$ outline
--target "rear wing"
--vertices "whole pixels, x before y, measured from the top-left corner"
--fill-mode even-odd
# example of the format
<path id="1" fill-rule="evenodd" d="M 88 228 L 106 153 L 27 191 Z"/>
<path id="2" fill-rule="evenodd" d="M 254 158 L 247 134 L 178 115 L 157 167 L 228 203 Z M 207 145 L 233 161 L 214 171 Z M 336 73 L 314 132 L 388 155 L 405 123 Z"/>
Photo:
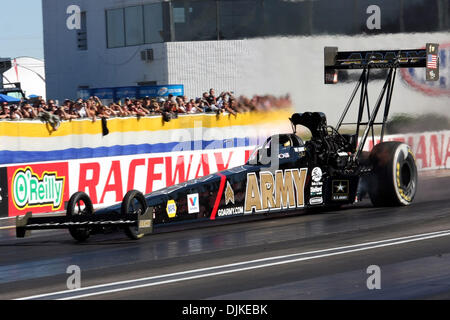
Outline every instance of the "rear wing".
<path id="1" fill-rule="evenodd" d="M 426 68 L 426 81 L 437 81 L 439 78 L 439 44 L 427 43 L 425 49 L 393 50 L 354 51 L 338 51 L 338 47 L 325 47 L 324 51 L 325 69 L 325 84 L 333 84 L 338 82 L 338 70 L 361 69 L 376 68 L 380 69 L 403 68 Z"/>

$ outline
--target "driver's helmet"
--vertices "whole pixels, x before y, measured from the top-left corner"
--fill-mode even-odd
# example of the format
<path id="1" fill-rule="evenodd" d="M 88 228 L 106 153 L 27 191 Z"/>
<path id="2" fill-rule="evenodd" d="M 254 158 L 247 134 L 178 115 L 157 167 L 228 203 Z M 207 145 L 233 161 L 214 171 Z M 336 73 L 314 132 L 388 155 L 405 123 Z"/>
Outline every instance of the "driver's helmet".
<path id="1" fill-rule="evenodd" d="M 280 135 L 279 138 L 279 144 L 284 147 L 290 147 L 292 146 L 292 142 L 288 135 Z"/>

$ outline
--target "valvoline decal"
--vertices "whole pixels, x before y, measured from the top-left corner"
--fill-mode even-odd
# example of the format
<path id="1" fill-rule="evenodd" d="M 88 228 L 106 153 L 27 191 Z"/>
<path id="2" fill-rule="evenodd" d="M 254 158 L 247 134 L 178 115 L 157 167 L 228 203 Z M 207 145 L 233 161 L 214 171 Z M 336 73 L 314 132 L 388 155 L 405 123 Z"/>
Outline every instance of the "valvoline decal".
<path id="1" fill-rule="evenodd" d="M 440 44 L 439 49 L 439 72 L 440 76 L 439 81 L 426 81 L 425 72 L 425 68 L 415 68 L 401 69 L 400 73 L 405 83 L 414 89 L 419 91 L 427 95 L 434 96 L 441 96 L 446 95 L 450 96 L 450 42 L 445 44 Z"/>

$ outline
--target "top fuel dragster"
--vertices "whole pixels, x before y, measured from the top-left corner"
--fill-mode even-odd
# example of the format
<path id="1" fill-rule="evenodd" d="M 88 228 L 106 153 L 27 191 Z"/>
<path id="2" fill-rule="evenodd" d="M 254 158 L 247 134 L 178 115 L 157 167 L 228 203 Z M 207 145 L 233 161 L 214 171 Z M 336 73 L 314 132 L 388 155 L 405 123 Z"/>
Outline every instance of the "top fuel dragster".
<path id="1" fill-rule="evenodd" d="M 383 142 L 384 135 L 398 68 L 426 68 L 427 80 L 434 81 L 439 78 L 438 66 L 427 63 L 438 56 L 438 44 L 427 44 L 425 49 L 342 52 L 330 47 L 325 47 L 325 83 L 337 83 L 339 70 L 362 70 L 361 75 L 336 127 L 328 126 L 325 114 L 318 112 L 294 113 L 290 119 L 293 129 L 292 134 L 277 134 L 269 138 L 253 152 L 248 162 L 244 165 L 173 186 L 145 195 L 135 190 L 128 191 L 121 203 L 94 212 L 92 202 L 85 192 L 74 193 L 68 202 L 66 216 L 34 217 L 30 214 L 16 219 L 16 232 L 18 237 L 26 237 L 32 230 L 47 229 L 67 229 L 76 241 L 84 241 L 92 234 L 103 232 L 107 229 L 119 229 L 124 231 L 129 238 L 138 239 L 152 232 L 156 226 L 198 221 L 222 221 L 233 218 L 238 219 L 248 216 L 295 212 L 302 208 L 337 207 L 355 202 L 358 197 L 367 192 L 374 206 L 406 206 L 412 203 L 417 189 L 418 175 L 413 153 L 408 145 L 400 142 Z M 373 108 L 369 107 L 368 87 L 370 73 L 375 69 L 385 69 L 387 74 L 383 87 Z M 370 133 L 373 139 L 375 125 L 381 126 L 381 141 L 369 152 L 362 151 Z M 359 107 L 356 122 L 344 122 L 348 112 L 359 91 Z M 297 134 L 297 126 L 309 128 L 312 138 L 305 142 Z M 338 131 L 345 125 L 351 125 L 356 129 L 354 134 L 342 134 Z M 377 122 L 380 109 L 384 110 Z"/>

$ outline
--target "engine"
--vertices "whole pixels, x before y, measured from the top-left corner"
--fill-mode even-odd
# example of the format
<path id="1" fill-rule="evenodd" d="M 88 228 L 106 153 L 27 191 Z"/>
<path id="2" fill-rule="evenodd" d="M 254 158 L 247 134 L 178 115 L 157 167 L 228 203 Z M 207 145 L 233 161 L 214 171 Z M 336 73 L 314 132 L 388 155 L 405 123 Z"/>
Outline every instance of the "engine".
<path id="1" fill-rule="evenodd" d="M 290 120 L 294 128 L 294 132 L 296 132 L 296 126 L 301 125 L 309 129 L 312 135 L 311 140 L 306 142 L 305 145 L 307 151 L 315 163 L 330 166 L 337 169 L 342 169 L 347 166 L 350 159 L 350 154 L 355 153 L 357 142 L 357 135 L 342 135 L 337 130 L 332 127 L 327 125 L 327 120 L 325 114 L 320 112 L 306 112 L 304 113 L 297 113 L 292 116 Z"/>

